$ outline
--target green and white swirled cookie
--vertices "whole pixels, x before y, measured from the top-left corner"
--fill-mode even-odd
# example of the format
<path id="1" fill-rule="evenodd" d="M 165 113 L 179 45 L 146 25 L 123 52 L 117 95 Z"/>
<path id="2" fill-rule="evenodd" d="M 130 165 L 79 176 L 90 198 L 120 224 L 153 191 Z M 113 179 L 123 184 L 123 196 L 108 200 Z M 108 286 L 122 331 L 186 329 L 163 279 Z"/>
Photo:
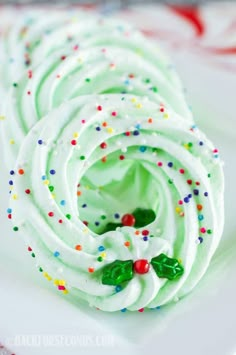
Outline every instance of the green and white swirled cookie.
<path id="1" fill-rule="evenodd" d="M 157 307 L 184 295 L 194 287 L 205 272 L 221 236 L 223 223 L 222 210 L 222 170 L 220 161 L 215 155 L 213 146 L 201 132 L 189 122 L 148 99 L 127 95 L 114 94 L 110 95 L 90 95 L 75 99 L 64 104 L 39 121 L 26 137 L 19 154 L 15 170 L 11 172 L 13 188 L 11 195 L 12 218 L 15 228 L 21 232 L 35 255 L 40 269 L 48 279 L 53 279 L 59 289 L 70 294 L 76 300 L 85 299 L 92 305 L 109 312 L 122 309 L 139 310 L 145 307 Z"/>
<path id="2" fill-rule="evenodd" d="M 155 47 L 135 31 L 126 31 L 115 25 L 111 31 L 111 20 L 102 22 L 102 30 L 96 29 L 95 35 L 84 39 L 86 44 L 71 54 L 60 48 L 47 55 L 41 64 L 32 69 L 13 85 L 4 105 L 5 118 L 1 123 L 6 156 L 10 167 L 10 178 L 11 196 L 8 214 L 14 225 L 13 229 L 25 238 L 29 251 L 36 260 L 39 271 L 67 297 L 78 303 L 83 299 L 93 306 L 106 311 L 129 310 L 133 311 L 162 306 L 184 296 L 195 287 L 206 271 L 221 237 L 224 219 L 223 206 L 223 196 L 224 182 L 221 162 L 217 150 L 193 122 L 182 93 L 179 81 L 169 64 Z"/>
<path id="3" fill-rule="evenodd" d="M 6 162 L 9 168 L 14 164 L 20 145 L 25 136 L 35 123 L 52 109 L 66 101 L 79 96 L 89 94 L 97 94 L 130 93 L 144 97 L 149 97 L 152 101 L 164 104 L 187 119 L 192 120 L 192 116 L 184 97 L 179 79 L 170 63 L 155 45 L 149 42 L 137 31 L 128 26 L 120 25 L 109 19 L 103 21 L 99 18 L 86 15 L 85 19 L 81 14 L 75 23 L 68 24 L 68 14 L 64 15 L 64 23 L 61 19 L 62 14 L 49 26 L 51 30 L 47 30 L 50 22 L 41 15 L 36 18 L 26 32 L 27 37 L 24 41 L 19 43 L 16 49 L 11 44 L 9 52 L 14 53 L 16 58 L 13 63 L 16 66 L 8 79 L 12 81 L 10 92 L 3 104 L 1 117 L 6 117 L 1 127 L 2 139 L 7 152 L 7 158 Z M 29 41 L 28 47 L 31 69 L 24 68 L 22 59 L 25 48 L 22 44 Z M 10 37 L 10 44 L 15 42 L 19 29 L 17 25 Z M 71 37 L 76 44 L 68 43 L 68 32 Z M 50 33 L 40 41 L 39 40 L 43 33 Z"/>

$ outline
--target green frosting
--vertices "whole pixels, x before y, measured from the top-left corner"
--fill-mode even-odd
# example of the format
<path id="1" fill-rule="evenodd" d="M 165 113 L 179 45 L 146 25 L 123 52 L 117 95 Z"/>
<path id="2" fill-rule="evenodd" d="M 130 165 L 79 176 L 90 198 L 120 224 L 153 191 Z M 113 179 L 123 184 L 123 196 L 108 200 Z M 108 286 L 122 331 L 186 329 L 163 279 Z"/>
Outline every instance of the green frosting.
<path id="1" fill-rule="evenodd" d="M 2 100 L 1 142 L 5 150 L 6 165 L 16 173 L 9 178 L 13 181 L 10 205 L 15 230 L 20 232 L 32 249 L 38 264 L 54 280 L 65 280 L 71 297 L 76 301 L 81 298 L 88 301 L 90 305 L 106 311 L 114 311 L 125 308 L 133 311 L 145 307 L 151 308 L 168 303 L 177 297 L 180 298 L 194 288 L 204 274 L 220 240 L 223 226 L 223 183 L 222 163 L 215 151 L 215 147 L 195 125 L 182 91 L 182 86 L 172 67 L 159 50 L 144 37 L 128 26 L 117 26 L 117 22 L 96 20 L 82 14 L 77 22 L 68 24 L 68 19 L 55 16 L 36 16 L 21 40 L 17 30 L 5 38 L 6 50 L 0 50 L 0 63 L 0 77 L 12 87 L 7 98 Z M 151 260 L 150 270 L 144 275 L 133 275 L 133 262 L 138 260 Z M 136 222 L 134 226 L 121 226 L 123 216 L 132 212 Z M 115 293 L 114 287 L 123 282 L 128 282 L 122 291 Z M 25 45 L 28 41 L 31 45 L 27 53 L 30 58 L 25 58 Z M 185 271 L 177 260 L 166 256 L 176 256 L 182 260 Z M 14 59 L 9 72 L 8 67 L 9 58 Z M 68 41 L 68 32 L 73 38 L 73 42 Z M 22 67 L 25 59 L 30 63 Z M 22 167 L 24 174 L 17 173 Z"/>

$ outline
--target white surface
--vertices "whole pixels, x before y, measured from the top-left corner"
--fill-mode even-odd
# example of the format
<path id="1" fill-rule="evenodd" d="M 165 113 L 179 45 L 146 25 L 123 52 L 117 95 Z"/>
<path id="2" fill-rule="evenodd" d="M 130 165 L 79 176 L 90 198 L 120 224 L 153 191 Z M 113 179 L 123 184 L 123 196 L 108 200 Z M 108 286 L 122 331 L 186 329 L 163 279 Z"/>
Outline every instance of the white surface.
<path id="1" fill-rule="evenodd" d="M 226 187 L 226 218 L 224 236 L 207 274 L 194 292 L 174 306 L 142 313 L 134 312 L 109 314 L 90 309 L 86 306 L 77 307 L 65 301 L 34 267 L 34 259 L 30 257 L 23 242 L 19 238 L 18 234 L 13 232 L 11 223 L 6 219 L 8 179 L 1 172 L 0 189 L 0 218 L 1 224 L 0 241 L 0 340 L 18 355 L 91 354 L 140 354 L 144 353 L 166 355 L 173 354 L 190 355 L 232 355 L 236 353 L 236 308 L 235 304 L 236 294 L 235 276 L 236 266 L 235 256 L 236 248 L 236 220 L 235 216 L 236 180 L 235 151 L 236 147 L 235 112 L 236 74 L 218 69 L 206 61 L 199 61 L 197 56 L 182 51 L 171 54 L 188 91 L 198 125 L 215 143 L 219 149 L 225 163 Z M 54 336 L 59 335 L 67 335 L 66 341 L 71 342 L 71 335 L 76 336 L 79 343 L 75 346 L 44 346 L 48 335 Z M 37 336 L 41 344 L 37 346 L 17 345 L 17 335 L 28 335 L 28 343 L 32 334 Z M 102 336 L 106 345 L 95 345 L 96 339 L 101 342 Z M 0 170 L 4 169 L 1 162 Z"/>

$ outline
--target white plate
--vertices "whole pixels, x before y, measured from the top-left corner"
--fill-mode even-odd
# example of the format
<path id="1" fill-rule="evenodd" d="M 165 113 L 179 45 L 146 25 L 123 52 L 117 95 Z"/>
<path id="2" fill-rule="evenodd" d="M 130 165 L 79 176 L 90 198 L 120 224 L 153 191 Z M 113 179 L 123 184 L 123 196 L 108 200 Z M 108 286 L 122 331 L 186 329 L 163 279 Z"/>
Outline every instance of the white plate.
<path id="1" fill-rule="evenodd" d="M 226 187 L 225 200 L 226 221 L 222 241 L 208 272 L 195 291 L 187 297 L 174 305 L 156 310 L 131 313 L 132 312 L 110 314 L 90 309 L 85 304 L 78 308 L 67 302 L 55 292 L 53 287 L 36 271 L 33 259 L 29 257 L 24 244 L 19 238 L 18 234 L 12 231 L 12 227 L 6 217 L 7 201 L 7 177 L 2 172 L 0 182 L 0 224 L 1 228 L 0 267 L 0 340 L 17 355 L 92 354 L 96 355 L 129 353 L 130 355 L 144 353 L 166 355 L 174 354 L 179 355 L 232 355 L 236 353 L 236 309 L 235 305 L 236 293 L 235 277 L 236 265 L 235 255 L 236 249 L 235 233 L 236 229 L 235 206 L 236 192 L 236 168 L 235 161 L 236 135 L 234 117 L 235 108 L 236 74 L 215 65 L 214 59 L 208 57 L 199 59 L 199 54 L 183 48 L 177 51 L 168 47 L 174 61 L 188 91 L 198 125 L 217 145 L 225 162 Z M 1 164 L 0 169 L 5 170 Z M 0 355 L 4 351 L 0 349 Z"/>

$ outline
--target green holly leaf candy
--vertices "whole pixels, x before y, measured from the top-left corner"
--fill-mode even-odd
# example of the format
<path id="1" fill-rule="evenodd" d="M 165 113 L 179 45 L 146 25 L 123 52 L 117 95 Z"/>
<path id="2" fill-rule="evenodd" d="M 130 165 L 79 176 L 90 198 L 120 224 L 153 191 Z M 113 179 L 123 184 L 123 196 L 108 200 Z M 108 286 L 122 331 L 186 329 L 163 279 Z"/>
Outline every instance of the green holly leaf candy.
<path id="1" fill-rule="evenodd" d="M 106 285 L 111 285 L 116 286 L 122 283 L 122 282 L 131 280 L 133 276 L 133 261 L 131 260 L 122 261 L 120 260 L 116 260 L 110 264 L 107 265 L 103 268 L 102 283 Z"/>
<path id="2" fill-rule="evenodd" d="M 154 221 L 156 216 L 155 212 L 151 209 L 148 209 L 136 208 L 134 212 L 131 214 L 134 216 L 135 220 L 135 228 L 140 228 L 145 226 L 149 224 Z"/>
<path id="3" fill-rule="evenodd" d="M 171 258 L 170 258 L 164 254 L 160 254 L 159 256 L 152 258 L 151 263 L 158 277 L 162 278 L 166 278 L 170 280 L 173 280 L 183 275 L 184 271 L 184 270 L 183 266 L 179 263 L 177 259 Z"/>

